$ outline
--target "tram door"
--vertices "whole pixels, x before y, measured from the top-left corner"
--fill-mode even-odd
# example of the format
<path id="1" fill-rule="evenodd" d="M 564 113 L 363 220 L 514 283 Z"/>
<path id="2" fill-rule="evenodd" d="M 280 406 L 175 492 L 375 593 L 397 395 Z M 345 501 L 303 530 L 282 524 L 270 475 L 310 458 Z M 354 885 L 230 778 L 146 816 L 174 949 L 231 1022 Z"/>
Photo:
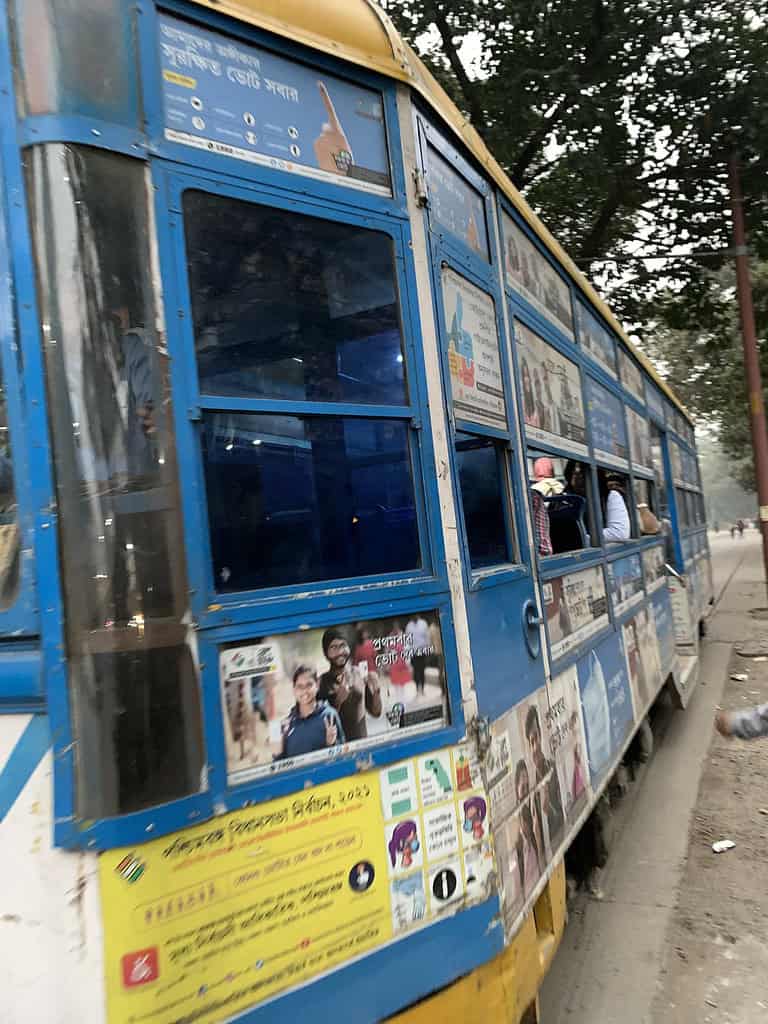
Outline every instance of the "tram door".
<path id="1" fill-rule="evenodd" d="M 536 599 L 525 508 L 526 488 L 520 477 L 511 370 L 498 277 L 496 242 L 490 188 L 433 127 L 419 118 L 420 157 L 427 190 L 427 216 L 433 289 L 440 344 L 444 397 L 447 408 L 459 538 L 462 555 L 471 648 L 480 714 L 495 719 L 546 682 L 541 649 L 543 635 Z"/>

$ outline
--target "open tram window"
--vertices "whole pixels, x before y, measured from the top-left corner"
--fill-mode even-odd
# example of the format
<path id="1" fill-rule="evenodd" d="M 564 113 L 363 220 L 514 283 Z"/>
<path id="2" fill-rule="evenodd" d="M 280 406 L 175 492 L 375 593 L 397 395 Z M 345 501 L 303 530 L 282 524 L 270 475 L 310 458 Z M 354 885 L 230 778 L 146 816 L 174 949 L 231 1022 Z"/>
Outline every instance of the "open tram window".
<path id="1" fill-rule="evenodd" d="M 598 468 L 598 483 L 603 521 L 603 542 L 608 544 L 625 542 L 638 535 L 634 519 L 631 497 L 630 479 L 628 475 L 612 469 Z"/>
<path id="2" fill-rule="evenodd" d="M 579 461 L 528 450 L 527 467 L 536 548 L 540 557 L 563 554 L 590 547 L 595 534 L 589 483 L 590 479 L 589 467 Z"/>
<path id="3" fill-rule="evenodd" d="M 481 570 L 511 563 L 515 560 L 509 514 L 509 477 L 505 444 L 492 438 L 457 431 L 455 445 L 464 522 L 472 570 Z"/>

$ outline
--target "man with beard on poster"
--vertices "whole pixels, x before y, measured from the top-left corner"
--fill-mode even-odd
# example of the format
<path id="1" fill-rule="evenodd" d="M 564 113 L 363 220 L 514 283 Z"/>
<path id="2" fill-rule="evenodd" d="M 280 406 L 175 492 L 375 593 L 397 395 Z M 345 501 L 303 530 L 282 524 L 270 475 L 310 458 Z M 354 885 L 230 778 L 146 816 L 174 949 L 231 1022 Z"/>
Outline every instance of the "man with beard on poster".
<path id="1" fill-rule="evenodd" d="M 368 670 L 367 664 L 363 673 L 359 667 L 351 665 L 351 648 L 345 633 L 340 628 L 332 627 L 324 632 L 321 642 L 324 654 L 330 665 L 329 670 L 321 675 L 318 698 L 327 701 L 338 712 L 347 742 L 367 738 L 366 711 L 376 719 L 382 714 L 382 702 L 377 674 Z"/>

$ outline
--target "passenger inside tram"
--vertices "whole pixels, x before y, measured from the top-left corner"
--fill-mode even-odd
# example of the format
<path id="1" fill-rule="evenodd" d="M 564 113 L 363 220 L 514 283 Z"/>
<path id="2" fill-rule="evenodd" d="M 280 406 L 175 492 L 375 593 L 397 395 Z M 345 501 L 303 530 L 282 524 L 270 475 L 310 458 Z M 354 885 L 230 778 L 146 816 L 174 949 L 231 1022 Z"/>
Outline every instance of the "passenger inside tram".
<path id="1" fill-rule="evenodd" d="M 621 543 L 630 539 L 632 532 L 627 498 L 628 490 L 628 480 L 626 476 L 612 471 L 598 470 L 598 477 L 604 521 L 603 538 L 605 543 Z"/>

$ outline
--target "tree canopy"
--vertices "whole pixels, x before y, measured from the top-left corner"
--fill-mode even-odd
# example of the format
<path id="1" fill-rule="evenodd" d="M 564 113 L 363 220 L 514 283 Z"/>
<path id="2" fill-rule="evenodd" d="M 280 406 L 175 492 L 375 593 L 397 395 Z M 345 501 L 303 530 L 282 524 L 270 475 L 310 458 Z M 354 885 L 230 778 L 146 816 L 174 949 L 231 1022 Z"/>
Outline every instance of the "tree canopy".
<path id="1" fill-rule="evenodd" d="M 731 222 L 728 207 L 727 162 L 732 151 L 740 153 L 749 243 L 758 259 L 768 261 L 768 231 L 763 214 L 768 196 L 768 0 L 738 4 L 713 0 L 401 0 L 386 0 L 384 7 L 464 113 L 468 115 L 510 177 L 581 268 L 601 286 L 615 310 L 643 346 L 660 359 L 692 408 L 727 425 L 733 408 L 744 395 L 741 361 L 737 354 L 734 292 L 728 281 Z"/>

